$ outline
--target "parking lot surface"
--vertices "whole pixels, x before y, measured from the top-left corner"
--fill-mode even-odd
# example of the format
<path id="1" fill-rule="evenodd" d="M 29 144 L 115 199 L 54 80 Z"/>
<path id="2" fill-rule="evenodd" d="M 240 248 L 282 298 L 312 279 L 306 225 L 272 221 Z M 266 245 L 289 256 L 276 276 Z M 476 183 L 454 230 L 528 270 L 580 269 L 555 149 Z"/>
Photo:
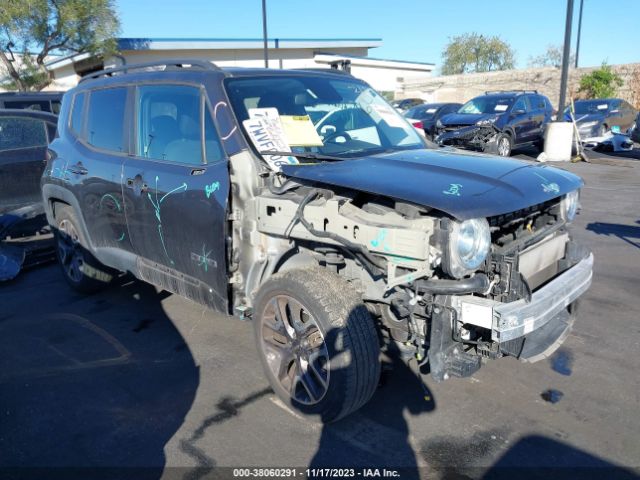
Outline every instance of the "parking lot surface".
<path id="1" fill-rule="evenodd" d="M 567 467 L 603 467 L 607 470 L 582 470 L 578 478 L 624 478 L 638 478 L 640 462 L 640 287 L 640 160 L 615 159 L 604 162 L 561 165 L 586 179 L 582 195 L 582 211 L 575 223 L 575 235 L 592 249 L 596 259 L 593 285 L 582 301 L 574 331 L 552 359 L 529 365 L 507 358 L 488 363 L 473 378 L 449 380 L 438 385 L 426 376 L 426 396 L 415 373 L 403 364 L 396 363 L 368 406 L 336 424 L 322 426 L 290 414 L 275 398 L 266 381 L 254 348 L 251 324 L 208 311 L 186 300 L 137 281 L 123 280 L 109 290 L 93 296 L 82 296 L 68 289 L 55 263 L 24 272 L 14 281 L 0 286 L 0 472 L 18 477 L 36 472 L 33 467 L 57 467 L 62 479 L 72 475 L 65 467 L 85 467 L 79 474 L 87 479 L 102 474 L 119 478 L 207 478 L 221 467 L 375 467 L 402 468 L 402 478 L 491 478 L 513 467 L 527 467 L 545 478 L 560 473 L 573 477 Z"/>

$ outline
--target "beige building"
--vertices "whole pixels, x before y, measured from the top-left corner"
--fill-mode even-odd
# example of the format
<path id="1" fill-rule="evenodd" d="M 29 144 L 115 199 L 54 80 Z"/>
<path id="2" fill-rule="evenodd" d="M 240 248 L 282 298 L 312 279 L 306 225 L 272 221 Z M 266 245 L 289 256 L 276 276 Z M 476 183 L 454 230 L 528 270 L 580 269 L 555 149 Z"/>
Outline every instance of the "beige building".
<path id="1" fill-rule="evenodd" d="M 120 38 L 118 42 L 120 54 L 103 61 L 88 54 L 75 55 L 48 61 L 47 66 L 54 76 L 54 81 L 49 90 L 66 90 L 75 86 L 82 75 L 104 68 L 117 65 L 150 62 L 161 59 L 174 58 L 185 58 L 211 61 L 222 67 L 228 66 L 241 67 L 264 67 L 263 41 L 259 39 L 220 39 Z M 366 81 L 379 91 L 393 92 L 398 89 L 402 78 L 409 76 L 414 78 L 429 77 L 434 68 L 434 64 L 372 58 L 368 56 L 369 50 L 382 45 L 382 39 L 269 39 L 268 44 L 269 68 L 349 68 L 353 75 Z"/>

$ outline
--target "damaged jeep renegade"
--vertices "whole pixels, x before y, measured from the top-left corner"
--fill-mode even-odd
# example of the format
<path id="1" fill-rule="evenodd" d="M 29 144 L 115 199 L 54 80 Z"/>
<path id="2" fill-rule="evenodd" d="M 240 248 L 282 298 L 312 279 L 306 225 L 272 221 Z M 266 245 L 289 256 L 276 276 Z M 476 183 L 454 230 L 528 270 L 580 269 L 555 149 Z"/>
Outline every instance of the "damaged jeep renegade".
<path id="1" fill-rule="evenodd" d="M 83 292 L 95 291 L 123 272 L 218 311 L 253 321 L 257 352 L 274 391 L 290 408 L 328 423 L 359 409 L 371 398 L 379 382 L 381 351 L 394 352 L 427 368 L 436 381 L 473 375 L 483 363 L 508 355 L 531 363 L 550 355 L 566 338 L 575 319 L 577 301 L 591 284 L 593 256 L 573 241 L 569 227 L 579 210 L 580 177 L 552 167 L 449 149 L 430 149 L 413 128 L 367 84 L 340 71 L 219 68 L 210 63 L 184 60 L 121 67 L 91 74 L 64 96 L 59 125 L 59 137 L 52 143 L 42 184 L 47 216 L 56 233 L 60 266 L 69 285 Z"/>

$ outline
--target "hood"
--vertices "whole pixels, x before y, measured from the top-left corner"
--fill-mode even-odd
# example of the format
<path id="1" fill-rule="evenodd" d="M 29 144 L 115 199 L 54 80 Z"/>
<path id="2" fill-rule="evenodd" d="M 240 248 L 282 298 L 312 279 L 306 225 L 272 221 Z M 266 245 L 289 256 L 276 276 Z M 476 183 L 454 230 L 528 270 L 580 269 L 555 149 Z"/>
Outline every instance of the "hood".
<path id="1" fill-rule="evenodd" d="M 282 172 L 290 177 L 368 192 L 437 209 L 460 220 L 482 217 L 488 217 L 515 211 L 559 197 L 583 185 L 582 180 L 577 176 L 559 169 L 540 164 L 470 153 L 466 153 L 453 149 L 430 150 L 423 149 L 396 152 L 336 162 L 305 165 L 288 165 L 282 167 Z"/>
<path id="2" fill-rule="evenodd" d="M 454 113 L 452 114 L 448 114 L 442 117 L 441 120 L 442 124 L 446 126 L 449 125 L 473 125 L 478 122 L 478 121 L 497 117 L 500 114 L 496 113 L 482 114 L 472 114 Z"/>

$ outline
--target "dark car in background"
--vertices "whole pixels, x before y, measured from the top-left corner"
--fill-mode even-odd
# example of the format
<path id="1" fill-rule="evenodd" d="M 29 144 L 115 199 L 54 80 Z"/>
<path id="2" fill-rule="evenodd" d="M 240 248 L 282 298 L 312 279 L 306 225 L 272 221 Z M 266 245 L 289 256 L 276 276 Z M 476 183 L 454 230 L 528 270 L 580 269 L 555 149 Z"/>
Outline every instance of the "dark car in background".
<path id="1" fill-rule="evenodd" d="M 47 147 L 56 135 L 57 117 L 51 113 L 26 110 L 1 109 L 0 114 L 0 216 L 29 205 L 40 204 L 42 200 L 40 182 L 47 158 Z"/>
<path id="2" fill-rule="evenodd" d="M 406 111 L 403 115 L 415 128 L 424 130 L 425 136 L 429 139 L 433 138 L 435 131 L 436 122 L 443 116 L 447 114 L 457 112 L 463 105 L 459 103 L 431 103 L 413 107 Z"/>
<path id="3" fill-rule="evenodd" d="M 50 112 L 57 115 L 59 113 L 63 92 L 6 92 L 0 94 L 0 109 L 23 109 Z"/>
<path id="4" fill-rule="evenodd" d="M 549 99 L 535 91 L 502 91 L 488 92 L 465 103 L 456 113 L 443 116 L 436 124 L 436 142 L 444 146 L 451 146 L 496 154 L 506 157 L 510 156 L 513 148 L 532 145 L 542 149 L 546 124 L 551 120 L 553 109 Z"/>
<path id="5" fill-rule="evenodd" d="M 415 106 L 425 104 L 424 100 L 417 98 L 409 98 L 405 99 L 397 100 L 391 102 L 392 106 L 401 112 L 403 112 Z"/>
<path id="6" fill-rule="evenodd" d="M 640 113 L 639 113 L 636 118 L 634 127 L 631 129 L 630 134 L 632 140 L 637 143 L 640 143 Z"/>
<path id="7" fill-rule="evenodd" d="M 601 137 L 611 130 L 615 133 L 625 133 L 629 130 L 634 128 L 638 111 L 625 100 L 614 98 L 608 99 L 579 100 L 574 102 L 573 107 L 574 116 L 581 138 Z M 565 109 L 564 116 L 565 120 L 571 121 L 570 113 L 570 106 Z"/>

